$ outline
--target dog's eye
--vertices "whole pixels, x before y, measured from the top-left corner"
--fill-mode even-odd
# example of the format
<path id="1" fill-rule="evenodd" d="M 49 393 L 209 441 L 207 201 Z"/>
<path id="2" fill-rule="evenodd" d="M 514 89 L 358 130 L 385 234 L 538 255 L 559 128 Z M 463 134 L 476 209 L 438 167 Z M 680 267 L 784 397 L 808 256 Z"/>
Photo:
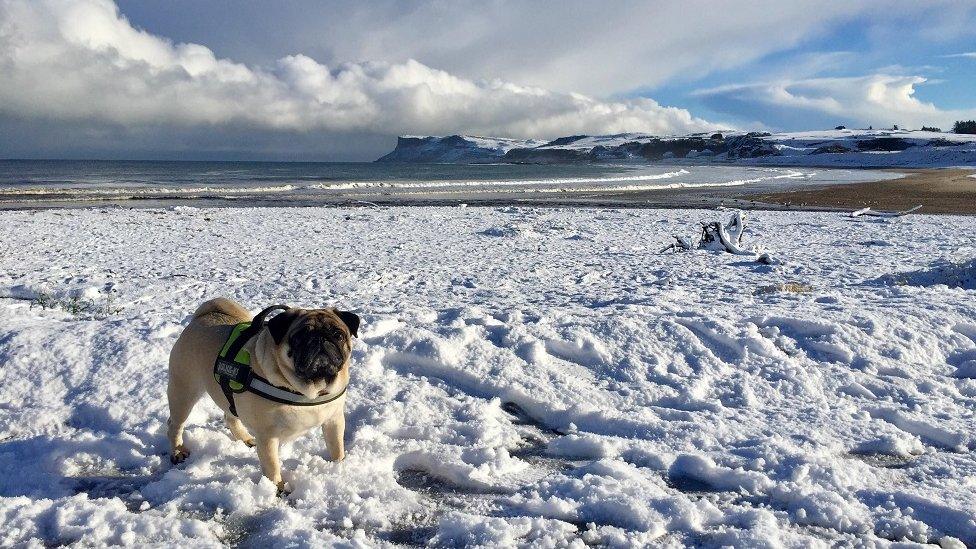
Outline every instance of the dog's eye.
<path id="1" fill-rule="evenodd" d="M 286 353 L 288 357 L 292 357 L 293 356 L 293 352 L 290 348 Z"/>

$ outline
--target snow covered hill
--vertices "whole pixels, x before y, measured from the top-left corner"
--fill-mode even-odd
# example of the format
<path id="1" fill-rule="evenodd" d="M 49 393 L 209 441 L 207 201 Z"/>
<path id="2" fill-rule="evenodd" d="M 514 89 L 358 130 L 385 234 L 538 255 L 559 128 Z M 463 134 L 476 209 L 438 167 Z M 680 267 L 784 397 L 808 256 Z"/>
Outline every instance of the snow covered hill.
<path id="1" fill-rule="evenodd" d="M 783 263 L 763 266 L 752 257 L 711 252 L 658 253 L 675 235 L 694 236 L 700 221 L 728 218 L 728 212 L 697 210 L 596 210 L 501 208 L 376 208 L 180 209 L 5 211 L 0 222 L 0 546 L 95 545 L 390 546 L 396 543 L 497 546 L 893 546 L 898 542 L 976 545 L 976 247 L 958 237 L 976 231 L 976 218 L 914 215 L 892 220 L 853 219 L 828 213 L 752 212 L 747 219 L 744 246 L 763 248 Z M 365 320 L 354 352 L 344 463 L 328 462 L 320 433 L 310 433 L 283 450 L 283 473 L 295 492 L 284 500 L 259 472 L 255 451 L 229 439 L 215 405 L 199 405 L 185 434 L 193 455 L 179 467 L 169 465 L 166 442 L 166 356 L 191 310 L 217 294 L 235 298 L 255 310 L 272 303 L 354 308 Z"/>
<path id="2" fill-rule="evenodd" d="M 545 141 L 521 140 L 454 135 L 443 137 L 401 136 L 394 151 L 377 160 L 381 162 L 462 163 L 493 162 L 514 148 L 529 148 L 543 145 Z"/>
<path id="3" fill-rule="evenodd" d="M 560 163 L 581 162 L 688 162 L 698 164 L 712 162 L 767 165 L 859 167 L 940 167 L 976 165 L 976 135 L 900 130 L 844 130 L 787 133 L 735 132 L 730 131 L 663 137 L 635 133 L 601 136 L 569 136 L 546 142 L 538 142 L 464 136 L 434 137 L 401 137 L 394 151 L 378 160 L 382 162 L 436 162 L 459 163 L 486 162 Z"/>

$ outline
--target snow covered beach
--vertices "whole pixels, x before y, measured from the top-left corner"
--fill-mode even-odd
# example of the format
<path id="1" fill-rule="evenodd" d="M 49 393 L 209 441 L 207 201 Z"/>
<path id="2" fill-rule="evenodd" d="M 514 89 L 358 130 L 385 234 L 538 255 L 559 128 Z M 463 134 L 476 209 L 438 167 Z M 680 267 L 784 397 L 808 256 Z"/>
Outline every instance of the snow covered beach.
<path id="1" fill-rule="evenodd" d="M 946 547 L 976 544 L 976 273 L 973 217 L 914 215 L 892 220 L 850 219 L 834 213 L 752 212 L 747 217 L 745 245 L 763 248 L 783 263 L 763 266 L 748 257 L 702 251 L 658 254 L 674 235 L 694 236 L 699 222 L 727 218 L 727 211 L 479 208 L 362 208 L 180 209 L 94 209 L 3 212 L 0 226 L 0 545 L 107 544 L 378 545 L 400 543 L 511 545 L 787 545 L 939 543 Z M 194 454 L 180 467 L 171 467 L 165 453 L 165 364 L 185 317 L 202 301 L 219 294 L 238 300 L 255 310 L 274 302 L 355 309 L 364 319 L 353 362 L 345 463 L 328 463 L 322 438 L 313 432 L 284 451 L 284 472 L 295 493 L 283 501 L 260 475 L 252 449 L 230 440 L 214 405 L 198 406 L 185 437 Z"/>

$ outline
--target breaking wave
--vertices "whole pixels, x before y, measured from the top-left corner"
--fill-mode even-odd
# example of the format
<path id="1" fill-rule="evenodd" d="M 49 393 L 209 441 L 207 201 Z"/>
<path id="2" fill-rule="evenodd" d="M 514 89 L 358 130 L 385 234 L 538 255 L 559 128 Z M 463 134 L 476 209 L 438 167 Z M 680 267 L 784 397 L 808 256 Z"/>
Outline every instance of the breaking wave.
<path id="1" fill-rule="evenodd" d="M 732 187 L 781 181 L 826 180 L 838 182 L 859 179 L 841 170 L 803 171 L 791 168 L 688 166 L 665 171 L 659 168 L 619 173 L 627 167 L 605 167 L 618 172 L 577 175 L 566 171 L 566 167 L 554 168 L 554 177 L 545 177 L 545 167 L 496 166 L 499 171 L 485 172 L 486 167 L 458 166 L 456 171 L 425 173 L 421 170 L 377 172 L 391 169 L 387 166 L 362 166 L 340 167 L 343 173 L 304 173 L 307 168 L 275 168 L 255 173 L 243 171 L 238 174 L 223 169 L 216 175 L 229 177 L 224 181 L 213 181 L 213 170 L 177 174 L 183 180 L 167 180 L 166 169 L 147 174 L 137 183 L 123 181 L 113 182 L 109 173 L 95 182 L 86 176 L 73 178 L 68 173 L 54 183 L 39 180 L 32 182 L 0 184 L 0 203 L 22 205 L 64 202 L 86 202 L 140 200 L 146 201 L 212 199 L 278 201 L 326 202 L 331 199 L 356 198 L 367 199 L 371 196 L 436 196 L 474 194 L 481 196 L 544 193 L 570 194 L 574 193 L 631 192 L 677 189 Z M 583 174 L 594 167 L 582 166 L 576 169 Z M 198 182 L 186 181 L 187 177 L 211 180 Z M 498 179 L 487 179 L 484 175 L 499 175 Z M 438 165 L 437 170 L 450 169 Z M 275 173 L 278 169 L 288 173 Z"/>

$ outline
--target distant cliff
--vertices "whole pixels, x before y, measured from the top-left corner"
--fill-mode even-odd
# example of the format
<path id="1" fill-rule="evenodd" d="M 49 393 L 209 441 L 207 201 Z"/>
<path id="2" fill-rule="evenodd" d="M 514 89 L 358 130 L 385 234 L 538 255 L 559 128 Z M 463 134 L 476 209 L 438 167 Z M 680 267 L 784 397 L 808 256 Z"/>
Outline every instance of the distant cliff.
<path id="1" fill-rule="evenodd" d="M 377 160 L 378 162 L 443 163 L 475 163 L 496 162 L 514 147 L 530 148 L 544 143 L 540 141 L 454 135 L 443 137 L 421 136 L 399 136 L 396 148 L 391 152 Z"/>
<path id="2" fill-rule="evenodd" d="M 976 136 L 946 133 L 899 130 L 842 130 L 785 133 L 735 132 L 728 131 L 665 137 L 631 133 L 600 136 L 574 135 L 549 141 L 523 140 L 457 135 L 442 137 L 400 136 L 395 150 L 376 161 L 381 162 L 449 163 L 554 163 L 675 162 L 829 166 L 847 167 L 876 166 L 908 167 L 976 165 Z"/>

